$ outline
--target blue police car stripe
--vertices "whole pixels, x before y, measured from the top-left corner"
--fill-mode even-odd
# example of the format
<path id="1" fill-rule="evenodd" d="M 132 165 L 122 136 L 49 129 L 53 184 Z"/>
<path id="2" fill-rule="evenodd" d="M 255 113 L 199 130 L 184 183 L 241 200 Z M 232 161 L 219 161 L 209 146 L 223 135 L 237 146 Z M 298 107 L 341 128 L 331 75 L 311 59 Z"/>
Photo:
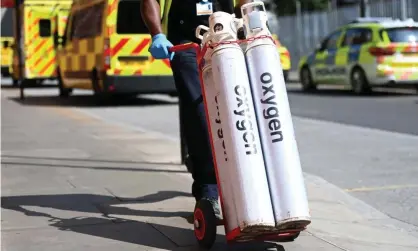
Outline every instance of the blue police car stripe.
<path id="1" fill-rule="evenodd" d="M 354 46 L 350 46 L 350 47 L 348 55 L 348 63 L 357 62 L 358 62 L 360 57 L 360 53 L 361 45 L 352 45 Z"/>
<path id="2" fill-rule="evenodd" d="M 325 62 L 326 65 L 335 65 L 335 61 L 337 50 L 328 50 L 328 54 L 326 59 Z"/>

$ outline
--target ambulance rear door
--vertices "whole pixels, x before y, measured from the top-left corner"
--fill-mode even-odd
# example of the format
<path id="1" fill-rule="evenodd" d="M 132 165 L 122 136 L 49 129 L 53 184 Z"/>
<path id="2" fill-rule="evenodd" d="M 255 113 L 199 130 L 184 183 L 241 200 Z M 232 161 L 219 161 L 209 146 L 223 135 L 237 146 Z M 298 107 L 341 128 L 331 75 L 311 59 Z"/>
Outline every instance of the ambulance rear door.
<path id="1" fill-rule="evenodd" d="M 25 50 L 26 54 L 25 58 L 26 78 L 47 78 L 55 76 L 56 63 L 55 59 L 56 56 L 54 42 L 54 32 L 56 28 L 55 10 L 56 6 L 27 6 L 25 9 Z"/>

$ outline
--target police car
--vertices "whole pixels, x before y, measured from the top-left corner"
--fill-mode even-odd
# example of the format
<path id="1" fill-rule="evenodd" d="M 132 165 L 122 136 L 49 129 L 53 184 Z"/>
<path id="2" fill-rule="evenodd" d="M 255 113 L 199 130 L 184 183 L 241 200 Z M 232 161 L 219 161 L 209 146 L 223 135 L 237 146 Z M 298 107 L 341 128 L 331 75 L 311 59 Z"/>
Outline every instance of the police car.
<path id="1" fill-rule="evenodd" d="M 303 90 L 308 91 L 315 90 L 318 84 L 349 84 L 354 93 L 359 94 L 370 92 L 372 87 L 380 86 L 393 87 L 413 86 L 418 89 L 418 23 L 411 19 L 403 20 L 397 20 L 390 18 L 358 18 L 350 23 L 340 27 L 326 37 L 311 54 L 303 57 L 299 62 L 298 69 Z"/>

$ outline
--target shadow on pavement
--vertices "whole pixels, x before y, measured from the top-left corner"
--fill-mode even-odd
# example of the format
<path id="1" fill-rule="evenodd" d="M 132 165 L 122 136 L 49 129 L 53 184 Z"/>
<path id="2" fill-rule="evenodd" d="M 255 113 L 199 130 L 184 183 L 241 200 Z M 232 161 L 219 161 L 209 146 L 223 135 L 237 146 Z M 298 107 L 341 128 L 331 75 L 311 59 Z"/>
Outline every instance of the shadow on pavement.
<path id="1" fill-rule="evenodd" d="M 288 88 L 288 93 L 298 95 L 319 96 L 340 97 L 344 96 L 349 97 L 359 98 L 378 97 L 387 97 L 408 96 L 413 96 L 418 95 L 412 92 L 410 93 L 406 93 L 395 92 L 388 89 L 384 91 L 373 91 L 372 93 L 368 94 L 361 95 L 355 94 L 350 90 L 346 90 L 324 89 L 319 89 L 315 91 L 309 92 L 305 92 L 301 90 L 289 89 Z"/>
<path id="2" fill-rule="evenodd" d="M 170 101 L 138 96 L 139 97 L 117 97 L 109 99 L 98 101 L 94 96 L 90 95 L 74 95 L 67 98 L 60 98 L 59 96 L 43 95 L 39 95 L 33 96 L 27 95 L 22 101 L 18 96 L 14 97 L 9 97 L 9 99 L 18 103 L 22 105 L 33 106 L 51 106 L 74 107 L 105 107 L 128 106 L 147 106 L 166 105 L 170 105 L 177 104 L 177 101 Z"/>
<path id="3" fill-rule="evenodd" d="M 191 196 L 187 193 L 174 191 L 160 191 L 156 193 L 137 198 L 123 198 L 125 202 L 112 196 L 89 194 L 36 195 L 18 196 L 7 196 L 1 198 L 1 207 L 5 209 L 17 211 L 29 217 L 42 217 L 47 218 L 48 224 L 62 231 L 71 231 L 77 233 L 140 245 L 161 249 L 176 250 L 198 250 L 197 245 L 189 246 L 179 246 L 174 239 L 164 241 L 153 236 L 162 233 L 175 233 L 178 235 L 194 238 L 193 230 L 153 223 L 148 223 L 140 221 L 127 220 L 113 215 L 132 215 L 150 217 L 161 217 L 165 218 L 174 217 L 181 217 L 185 218 L 191 214 L 191 212 L 169 212 L 138 210 L 131 209 L 124 207 L 115 207 L 110 210 L 112 215 L 110 217 L 100 209 L 103 205 L 108 208 L 118 204 L 141 203 L 152 203 L 165 200 L 179 196 Z M 216 250 L 264 250 L 274 248 L 279 251 L 284 251 L 283 246 L 273 243 L 254 243 L 238 244 L 228 247 L 224 241 L 224 237 L 218 234 L 217 239 L 223 241 L 215 246 Z M 101 212 L 104 218 L 91 216 L 81 217 L 63 218 L 57 217 L 47 213 L 26 209 L 30 206 L 86 213 L 97 213 Z M 173 244 L 176 244 L 177 248 L 173 249 Z"/>
<path id="4" fill-rule="evenodd" d="M 57 85 L 56 83 L 52 83 L 48 82 L 50 83 L 43 83 L 42 85 L 30 86 L 26 88 L 28 89 L 44 89 L 53 88 L 57 89 Z M 2 83 L 1 85 L 1 89 L 7 90 L 11 90 L 16 89 L 14 90 L 19 91 L 19 86 L 14 86 L 10 83 L 6 84 Z M 4 81 L 3 79 L 2 82 Z"/>
<path id="5" fill-rule="evenodd" d="M 190 193 L 175 191 L 159 191 L 159 192 L 141 197 L 133 198 L 121 198 L 108 195 L 88 194 L 74 194 L 40 195 L 8 196 L 1 197 L 1 208 L 18 211 L 28 216 L 42 216 L 45 214 L 29 210 L 23 207 L 32 206 L 62 210 L 67 211 L 87 213 L 100 213 L 107 217 L 107 213 L 109 212 L 113 215 L 133 215 L 149 217 L 187 217 L 192 212 L 172 212 L 150 211 L 133 209 L 117 206 L 121 204 L 142 204 L 155 203 L 177 197 L 187 197 L 191 196 Z"/>

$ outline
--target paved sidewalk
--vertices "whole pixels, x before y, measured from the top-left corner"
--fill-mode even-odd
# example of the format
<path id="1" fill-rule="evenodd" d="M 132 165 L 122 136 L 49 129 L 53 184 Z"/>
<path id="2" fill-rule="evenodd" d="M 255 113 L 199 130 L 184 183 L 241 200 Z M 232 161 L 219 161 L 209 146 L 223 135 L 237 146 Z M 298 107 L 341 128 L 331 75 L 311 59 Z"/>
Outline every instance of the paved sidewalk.
<path id="1" fill-rule="evenodd" d="M 191 212 L 194 204 L 190 194 L 191 178 L 184 166 L 179 165 L 179 146 L 177 142 L 153 133 L 130 130 L 121 126 L 105 122 L 70 108 L 60 107 L 38 107 L 22 106 L 4 97 L 18 93 L 2 90 L 2 178 L 1 182 L 2 194 L 1 206 L 2 220 L 2 250 L 10 251 L 119 250 L 196 250 L 196 245 L 191 226 L 184 218 Z M 417 228 L 389 218 L 320 178 L 305 174 L 313 222 L 294 243 L 283 243 L 276 246 L 276 250 L 324 250 L 380 251 L 385 250 L 413 251 L 418 249 L 418 233 Z M 218 227 L 219 236 L 214 250 L 226 250 L 223 228 Z M 249 250 L 264 250 L 272 245 L 258 245 L 245 248 Z"/>

